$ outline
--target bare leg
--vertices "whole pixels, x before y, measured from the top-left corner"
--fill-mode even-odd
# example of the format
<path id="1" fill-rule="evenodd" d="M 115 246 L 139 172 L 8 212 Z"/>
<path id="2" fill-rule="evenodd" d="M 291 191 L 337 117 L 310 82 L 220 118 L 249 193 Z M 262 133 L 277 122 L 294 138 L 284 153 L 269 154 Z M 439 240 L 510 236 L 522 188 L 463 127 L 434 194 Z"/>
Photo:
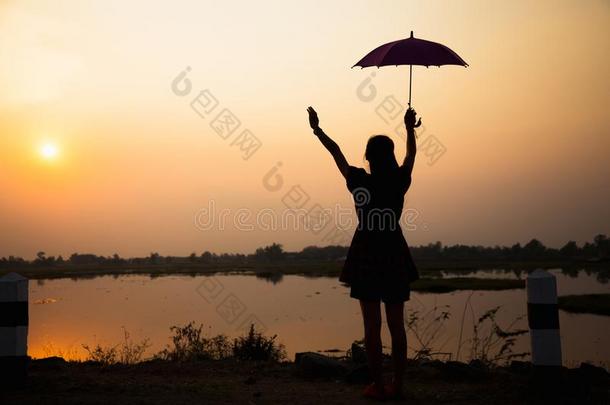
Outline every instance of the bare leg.
<path id="1" fill-rule="evenodd" d="M 406 365 L 407 353 L 407 342 L 404 321 L 404 303 L 398 304 L 385 304 L 386 315 L 387 321 L 391 336 L 392 344 L 392 358 L 394 370 L 394 377 L 393 384 L 395 389 L 398 393 L 402 393 L 402 385 L 404 373 Z"/>
<path id="2" fill-rule="evenodd" d="M 363 317 L 365 334 L 365 344 L 367 355 L 368 363 L 372 380 L 381 387 L 382 385 L 382 361 L 381 326 L 381 311 L 379 302 L 372 302 L 360 300 L 360 303 Z"/>

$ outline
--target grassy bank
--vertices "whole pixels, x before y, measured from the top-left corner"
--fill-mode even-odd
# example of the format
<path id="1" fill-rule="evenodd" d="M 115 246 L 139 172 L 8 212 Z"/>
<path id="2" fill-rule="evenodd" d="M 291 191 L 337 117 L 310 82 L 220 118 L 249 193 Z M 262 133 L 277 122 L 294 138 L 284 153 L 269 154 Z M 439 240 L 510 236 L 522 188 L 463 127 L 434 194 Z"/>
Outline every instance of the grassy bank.
<path id="1" fill-rule="evenodd" d="M 610 316 L 610 294 L 588 294 L 584 295 L 572 295 L 562 296 L 558 298 L 559 308 L 569 312 L 580 313 L 587 313 Z"/>
<path id="2" fill-rule="evenodd" d="M 17 404 L 22 405 L 52 403 L 65 405 L 76 404 L 109 404 L 117 405 L 142 403 L 151 404 L 275 404 L 290 403 L 295 405 L 320 403 L 335 404 L 371 404 L 361 397 L 363 382 L 351 383 L 333 378 L 306 378 L 298 375 L 293 362 L 242 362 L 232 359 L 189 362 L 176 362 L 156 360 L 130 365 L 103 366 L 92 362 L 66 362 L 58 358 L 31 361 L 28 383 L 22 387 L 13 387 L 0 393 L 0 403 L 8 405 Z M 518 363 L 510 367 L 487 369 L 459 363 L 421 362 L 409 361 L 405 377 L 406 401 L 413 404 L 432 404 L 465 403 L 474 405 L 540 403 L 532 399 L 543 394 L 533 390 L 529 374 L 530 366 L 526 363 Z M 561 385 L 553 390 L 563 404 L 605 403 L 608 398 L 608 377 L 601 370 L 564 370 Z M 384 366 L 388 378 L 391 365 L 388 360 Z"/>
<path id="3" fill-rule="evenodd" d="M 369 404 L 360 394 L 369 380 L 365 348 L 361 341 L 354 342 L 344 356 L 333 358 L 310 352 L 298 353 L 296 362 L 287 361 L 282 344 L 273 336 L 266 336 L 256 331 L 253 326 L 243 335 L 231 340 L 222 335 L 208 336 L 203 333 L 203 325 L 190 324 L 171 327 L 172 336 L 165 349 L 146 359 L 143 355 L 149 341 L 134 342 L 126 332 L 123 343 L 106 347 L 85 347 L 89 353 L 88 361 L 67 361 L 58 357 L 31 360 L 29 367 L 29 375 L 25 383 L 6 386 L 0 390 L 0 403 L 25 405 L 46 403 L 67 404 L 191 404 L 195 403 L 214 404 L 276 404 L 291 403 L 295 405 L 320 403 L 335 404 Z M 467 403 L 475 405 L 492 403 L 503 404 L 537 403 L 537 399 L 553 394 L 564 404 L 607 403 L 610 385 L 610 374 L 603 368 L 583 364 L 577 369 L 562 368 L 553 382 L 560 381 L 559 388 L 552 386 L 550 392 L 541 392 L 539 384 L 533 384 L 533 368 L 529 362 L 515 361 L 510 343 L 505 356 L 474 355 L 469 363 L 433 360 L 423 348 L 408 360 L 404 381 L 407 402 L 418 404 Z M 392 371 L 391 356 L 384 355 L 383 369 L 386 379 L 390 378 Z"/>
<path id="4" fill-rule="evenodd" d="M 435 293 L 444 293 L 459 290 L 497 290 L 518 289 L 525 288 L 525 280 L 503 279 L 488 279 L 460 277 L 454 278 L 423 278 L 414 282 L 411 286 L 412 291 Z"/>

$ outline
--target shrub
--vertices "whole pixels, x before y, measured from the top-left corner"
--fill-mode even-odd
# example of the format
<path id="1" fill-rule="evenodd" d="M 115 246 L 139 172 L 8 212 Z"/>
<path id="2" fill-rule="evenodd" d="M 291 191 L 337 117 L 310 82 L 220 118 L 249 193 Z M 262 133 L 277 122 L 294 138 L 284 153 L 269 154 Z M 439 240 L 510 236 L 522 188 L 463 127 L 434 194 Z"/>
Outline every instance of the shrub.
<path id="1" fill-rule="evenodd" d="M 231 352 L 231 346 L 226 336 L 220 335 L 210 338 L 204 337 L 202 331 L 204 325 L 195 326 L 193 321 L 184 326 L 173 326 L 169 329 L 174 333 L 170 340 L 173 342 L 155 356 L 164 360 L 177 361 L 188 361 L 214 359 L 222 359 L 230 356 Z"/>
<path id="2" fill-rule="evenodd" d="M 254 324 L 251 324 L 248 333 L 244 336 L 239 337 L 234 339 L 232 351 L 234 357 L 240 360 L 267 361 L 280 361 L 286 358 L 285 348 L 283 344 L 274 342 L 277 336 L 267 337 L 255 330 Z"/>

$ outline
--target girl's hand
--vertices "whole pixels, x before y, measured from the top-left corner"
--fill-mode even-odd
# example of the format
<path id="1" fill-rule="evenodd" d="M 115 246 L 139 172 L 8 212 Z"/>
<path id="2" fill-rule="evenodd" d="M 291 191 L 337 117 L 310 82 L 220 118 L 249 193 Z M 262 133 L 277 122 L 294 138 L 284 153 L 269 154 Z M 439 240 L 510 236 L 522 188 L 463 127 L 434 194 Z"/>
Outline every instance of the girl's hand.
<path id="1" fill-rule="evenodd" d="M 420 117 L 418 121 L 417 119 L 417 114 L 415 110 L 413 108 L 409 107 L 406 112 L 405 115 L 404 119 L 405 125 L 406 126 L 408 130 L 413 130 L 411 129 L 418 128 L 421 124 L 421 119 Z"/>
<path id="2" fill-rule="evenodd" d="M 307 108 L 307 109 L 309 116 L 309 121 L 311 128 L 315 130 L 319 128 L 319 119 L 317 115 L 317 112 L 311 106 Z"/>

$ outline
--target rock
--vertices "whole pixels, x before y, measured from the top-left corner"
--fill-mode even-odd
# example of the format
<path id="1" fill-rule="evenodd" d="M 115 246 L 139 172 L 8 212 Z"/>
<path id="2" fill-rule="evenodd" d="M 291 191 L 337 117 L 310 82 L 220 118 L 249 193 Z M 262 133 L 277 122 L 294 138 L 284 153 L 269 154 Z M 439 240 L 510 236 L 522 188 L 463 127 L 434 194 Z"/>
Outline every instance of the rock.
<path id="1" fill-rule="evenodd" d="M 58 370 L 66 367 L 66 360 L 60 357 L 54 356 L 52 357 L 48 357 L 32 361 L 32 365 L 37 366 L 43 367 L 46 369 Z"/>
<path id="2" fill-rule="evenodd" d="M 307 377 L 322 377 L 326 378 L 333 377 L 342 377 L 346 375 L 348 371 L 348 367 L 343 363 L 333 358 L 312 352 L 295 353 L 295 363 L 297 371 L 300 375 Z"/>
<path id="3" fill-rule="evenodd" d="M 367 363 L 367 357 L 365 348 L 361 345 L 355 342 L 351 344 L 351 358 L 353 362 L 359 364 L 363 364 Z"/>

